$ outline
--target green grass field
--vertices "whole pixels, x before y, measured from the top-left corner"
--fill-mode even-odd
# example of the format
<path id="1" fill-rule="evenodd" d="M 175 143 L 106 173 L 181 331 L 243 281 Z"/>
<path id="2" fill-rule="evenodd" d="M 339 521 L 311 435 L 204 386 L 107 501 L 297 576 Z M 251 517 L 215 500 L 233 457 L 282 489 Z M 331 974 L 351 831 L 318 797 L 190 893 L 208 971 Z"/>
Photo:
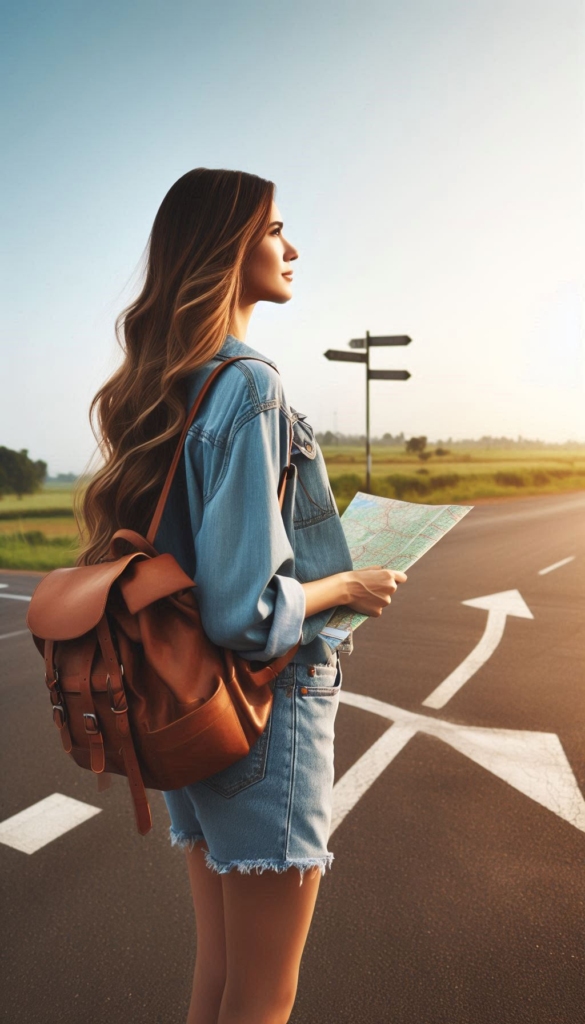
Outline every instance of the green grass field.
<path id="1" fill-rule="evenodd" d="M 522 496 L 585 489 L 585 448 L 568 452 L 555 449 L 524 450 L 484 449 L 462 450 L 454 449 L 446 456 L 433 455 L 425 460 L 399 449 L 374 446 L 372 450 L 372 492 L 406 501 L 433 504 L 469 503 L 482 498 Z M 340 512 L 346 508 L 356 491 L 365 489 L 365 458 L 363 450 L 354 447 L 323 447 L 332 487 Z"/>
<path id="2" fill-rule="evenodd" d="M 47 571 L 56 568 L 73 565 L 78 551 L 78 534 L 73 513 L 73 488 L 69 486 L 51 486 L 33 495 L 26 495 L 20 499 L 13 495 L 6 495 L 0 499 L 0 568 Z"/>
<path id="3" fill-rule="evenodd" d="M 568 451 L 544 448 L 535 450 L 476 449 L 466 450 L 454 447 L 447 456 L 432 455 L 425 460 L 399 449 L 374 446 L 372 450 L 372 493 L 407 501 L 431 504 L 472 503 L 480 498 L 516 497 L 585 489 L 585 447 Z M 73 488 L 53 486 L 19 500 L 14 495 L 0 498 L 0 568 L 49 570 L 56 567 L 73 565 L 77 554 L 78 533 L 72 511 Z M 363 448 L 332 446 L 322 448 L 338 507 L 341 514 L 358 490 L 365 490 L 365 457 Z"/>

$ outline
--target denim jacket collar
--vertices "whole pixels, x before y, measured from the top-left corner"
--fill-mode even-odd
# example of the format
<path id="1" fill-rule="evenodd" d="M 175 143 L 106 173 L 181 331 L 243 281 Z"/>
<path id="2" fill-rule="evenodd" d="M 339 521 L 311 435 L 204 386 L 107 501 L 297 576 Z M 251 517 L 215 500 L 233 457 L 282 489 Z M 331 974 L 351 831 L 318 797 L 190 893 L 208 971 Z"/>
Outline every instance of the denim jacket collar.
<path id="1" fill-rule="evenodd" d="M 264 354 L 252 348 L 252 347 L 236 338 L 235 336 L 228 334 L 221 348 L 215 358 L 227 359 L 236 356 L 254 356 L 261 359 L 271 365 L 274 369 L 278 370 L 276 363 Z"/>

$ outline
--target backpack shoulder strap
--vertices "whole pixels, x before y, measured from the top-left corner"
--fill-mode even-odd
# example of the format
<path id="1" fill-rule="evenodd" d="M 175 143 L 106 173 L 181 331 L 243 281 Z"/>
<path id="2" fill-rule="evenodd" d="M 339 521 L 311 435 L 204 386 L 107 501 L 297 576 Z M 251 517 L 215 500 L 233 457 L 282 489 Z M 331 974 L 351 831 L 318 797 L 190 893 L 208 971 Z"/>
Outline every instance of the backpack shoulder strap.
<path id="1" fill-rule="evenodd" d="M 225 360 L 208 376 L 201 388 L 186 418 L 171 465 L 167 474 L 146 538 L 149 543 L 153 544 L 156 536 L 172 484 L 183 450 L 184 443 L 189 429 L 195 418 L 207 391 L 220 372 L 230 363 L 243 359 L 253 359 L 266 362 L 258 357 L 252 356 L 236 356 Z M 291 475 L 291 458 L 293 438 L 291 425 L 288 452 L 288 462 L 282 474 L 279 484 L 278 498 L 281 509 L 284 501 L 286 484 Z"/>

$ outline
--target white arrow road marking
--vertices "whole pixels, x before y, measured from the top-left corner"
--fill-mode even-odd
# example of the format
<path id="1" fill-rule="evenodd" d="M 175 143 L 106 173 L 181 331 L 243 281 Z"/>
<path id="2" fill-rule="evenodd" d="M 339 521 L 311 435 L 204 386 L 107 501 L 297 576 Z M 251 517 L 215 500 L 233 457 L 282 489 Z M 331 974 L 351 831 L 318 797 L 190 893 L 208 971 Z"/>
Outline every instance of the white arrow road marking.
<path id="1" fill-rule="evenodd" d="M 510 590 L 478 598 L 462 601 L 464 605 L 488 610 L 488 617 L 484 634 L 474 649 L 464 660 L 421 704 L 437 709 L 443 707 L 454 694 L 466 683 L 491 656 L 501 640 L 504 630 L 507 615 L 532 619 L 534 618 L 518 590 Z"/>
<path id="2" fill-rule="evenodd" d="M 23 635 L 30 632 L 27 628 L 26 630 L 19 630 L 0 635 L 0 641 L 4 640 L 21 635 Z"/>
<path id="3" fill-rule="evenodd" d="M 393 720 L 393 724 L 334 786 L 331 834 L 381 773 L 417 731 L 436 736 L 481 766 L 585 833 L 585 802 L 558 736 L 550 733 L 462 726 L 410 712 L 374 698 L 341 690 L 340 700 L 350 705 Z"/>
<path id="4" fill-rule="evenodd" d="M 403 721 L 388 728 L 366 752 L 342 777 L 335 785 L 333 791 L 333 804 L 330 834 L 334 831 L 379 776 L 417 731 L 416 727 Z M 351 698 L 357 695 L 349 694 Z M 344 694 L 344 699 L 348 694 Z"/>
<path id="5" fill-rule="evenodd" d="M 78 825 L 99 813 L 101 809 L 62 794 L 56 793 L 41 800 L 35 804 L 11 817 L 0 824 L 0 842 L 21 852 L 31 854 Z"/>
<path id="6" fill-rule="evenodd" d="M 10 599 L 30 602 L 31 598 L 30 596 L 13 594 L 0 594 L 0 599 Z"/>
<path id="7" fill-rule="evenodd" d="M 575 556 L 570 556 L 549 566 L 543 569 L 538 571 L 538 575 L 543 575 L 548 573 L 564 565 L 569 563 L 575 559 Z"/>

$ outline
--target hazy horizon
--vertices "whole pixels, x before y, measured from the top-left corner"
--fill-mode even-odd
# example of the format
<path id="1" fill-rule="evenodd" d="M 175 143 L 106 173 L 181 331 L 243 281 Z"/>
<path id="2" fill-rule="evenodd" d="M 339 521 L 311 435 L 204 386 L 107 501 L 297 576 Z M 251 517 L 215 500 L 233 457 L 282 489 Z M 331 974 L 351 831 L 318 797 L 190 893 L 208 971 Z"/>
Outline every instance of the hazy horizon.
<path id="1" fill-rule="evenodd" d="M 372 366 L 410 370 L 409 381 L 371 383 L 371 432 L 438 437 L 520 436 L 558 443 L 585 440 L 585 371 L 584 308 L 585 226 L 584 9 L 580 0 L 504 0 L 395 2 L 366 0 L 358 6 L 301 0 L 293 7 L 219 0 L 213 7 L 180 0 L 171 8 L 157 0 L 144 0 L 139 11 L 126 0 L 81 7 L 59 0 L 48 7 L 25 0 L 5 14 L 3 109 L 8 152 L 2 165 L 5 251 L 2 362 L 5 373 L 0 418 L 0 443 L 48 462 L 50 474 L 84 471 L 95 447 L 88 421 L 89 401 L 119 360 L 113 329 L 115 316 L 137 291 L 142 255 L 156 210 L 172 182 L 192 166 L 225 167 L 251 171 L 275 181 L 287 236 L 299 249 L 292 300 L 284 305 L 258 304 L 244 340 L 277 362 L 289 401 L 319 431 L 365 432 L 363 367 L 326 361 L 322 353 L 369 333 L 411 335 L 409 347 L 374 351 Z"/>

